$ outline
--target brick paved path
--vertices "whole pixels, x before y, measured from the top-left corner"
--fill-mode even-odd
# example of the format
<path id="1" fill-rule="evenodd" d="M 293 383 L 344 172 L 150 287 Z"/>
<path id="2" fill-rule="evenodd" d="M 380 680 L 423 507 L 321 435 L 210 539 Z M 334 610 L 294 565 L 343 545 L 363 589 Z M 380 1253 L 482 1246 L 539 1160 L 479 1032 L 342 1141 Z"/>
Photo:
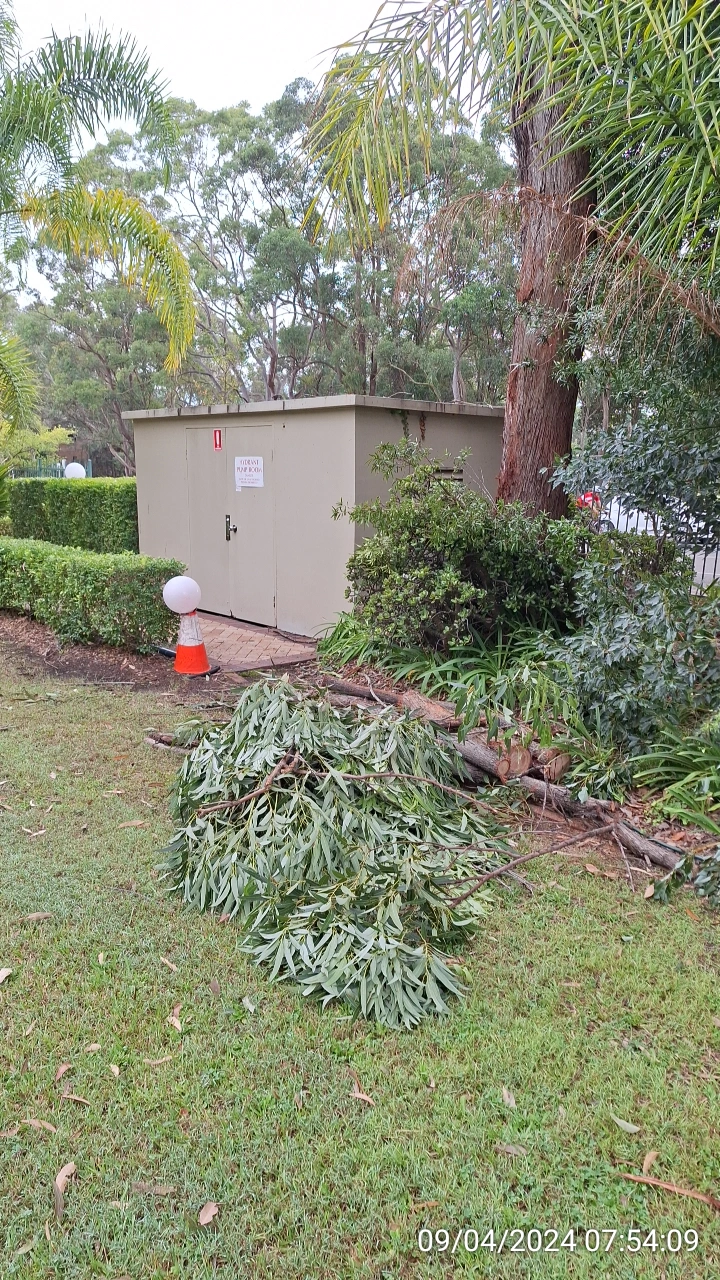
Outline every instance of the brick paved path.
<path id="1" fill-rule="evenodd" d="M 304 637 L 289 638 L 270 628 L 262 627 L 200 612 L 199 616 L 204 640 L 209 660 L 224 670 L 239 671 L 280 667 L 311 659 L 315 657 L 315 641 Z"/>

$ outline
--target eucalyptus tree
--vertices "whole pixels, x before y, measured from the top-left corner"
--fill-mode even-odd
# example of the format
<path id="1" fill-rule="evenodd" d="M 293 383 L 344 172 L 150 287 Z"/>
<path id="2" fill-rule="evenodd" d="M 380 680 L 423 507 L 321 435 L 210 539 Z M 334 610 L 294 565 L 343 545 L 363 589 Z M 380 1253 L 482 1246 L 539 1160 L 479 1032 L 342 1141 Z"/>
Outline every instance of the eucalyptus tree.
<path id="1" fill-rule="evenodd" d="M 408 141 L 418 126 L 428 155 L 432 130 L 489 107 L 508 106 L 518 166 L 521 256 L 508 391 L 500 495 L 521 500 L 530 509 L 564 510 L 564 495 L 547 482 L 557 456 L 569 454 L 577 390 L 575 378 L 565 375 L 573 278 L 590 244 L 600 244 L 623 278 L 660 280 L 662 289 L 720 333 L 720 321 L 712 301 L 720 240 L 720 119 L 717 113 L 717 63 L 720 50 L 720 17 L 711 0 L 525 0 L 427 0 L 383 6 L 367 32 L 341 49 L 324 87 L 323 110 L 314 128 L 313 154 L 325 164 L 330 201 L 354 212 L 358 238 L 368 240 L 374 220 L 384 227 L 395 192 L 407 191 L 413 180 Z"/>
<path id="2" fill-rule="evenodd" d="M 105 32 L 62 39 L 55 37 L 31 55 L 20 56 L 18 30 L 10 2 L 0 0 L 0 217 L 7 254 L 18 258 L 29 235 L 64 254 L 81 257 L 110 255 L 125 279 L 139 287 L 169 335 L 168 367 L 177 367 L 193 335 L 194 309 L 188 267 L 170 232 L 156 220 L 141 200 L 118 190 L 87 186 L 78 179 L 73 163 L 87 134 L 95 135 L 103 121 L 120 116 L 134 118 L 141 127 L 154 133 L 167 164 L 174 137 L 159 78 L 149 70 L 148 59 L 128 36 L 115 41 Z M 0 337 L 0 414 L 11 423 L 23 427 L 34 418 L 36 387 L 31 360 L 15 335 Z"/>
<path id="3" fill-rule="evenodd" d="M 169 405 L 187 403 L 193 396 L 214 402 L 343 393 L 405 395 L 439 400 L 451 398 L 454 367 L 471 397 L 495 400 L 502 397 L 511 323 L 513 251 L 501 265 L 474 252 L 472 230 L 460 221 L 439 241 L 421 231 L 448 201 L 492 188 L 513 176 L 494 135 L 476 137 L 461 129 L 451 137 L 437 129 L 432 141 L 428 179 L 410 200 L 394 200 L 388 224 L 367 247 L 352 241 L 343 225 L 316 230 L 304 217 L 320 181 L 303 145 L 314 104 L 314 85 L 300 79 L 257 114 L 242 104 L 209 113 L 181 99 L 167 103 L 176 137 L 170 186 L 165 186 L 161 152 L 153 132 L 113 133 L 83 157 L 78 170 L 86 184 L 119 189 L 143 201 L 174 235 L 186 254 L 198 303 L 197 333 L 178 376 L 167 378 L 157 364 L 159 344 L 149 347 L 138 336 L 149 332 L 137 294 L 123 298 L 119 278 L 99 290 L 96 270 L 44 253 L 42 264 L 54 281 L 54 302 L 38 304 L 20 320 L 43 369 L 43 410 L 46 421 L 70 422 L 74 413 L 83 434 L 94 424 L 94 447 L 101 439 L 126 460 L 114 381 L 120 377 L 124 397 L 164 398 Z M 471 326 L 443 308 L 471 283 L 494 293 L 504 320 Z M 414 162 L 421 173 L 424 163 L 421 147 L 415 147 Z"/>

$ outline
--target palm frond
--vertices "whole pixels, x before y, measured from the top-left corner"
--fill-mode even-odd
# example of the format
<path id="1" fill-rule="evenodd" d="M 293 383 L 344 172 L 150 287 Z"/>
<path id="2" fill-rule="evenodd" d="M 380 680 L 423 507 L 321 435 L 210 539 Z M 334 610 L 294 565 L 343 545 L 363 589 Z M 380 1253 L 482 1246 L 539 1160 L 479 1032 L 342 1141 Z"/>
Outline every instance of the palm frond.
<path id="1" fill-rule="evenodd" d="M 37 400 L 37 385 L 30 356 L 17 337 L 0 334 L 0 417 L 8 422 L 13 429 L 28 428 L 34 422 Z"/>
<path id="2" fill-rule="evenodd" d="M 169 351 L 165 367 L 174 369 L 178 367 L 192 339 L 195 325 L 195 308 L 188 263 L 171 234 L 160 224 L 140 201 L 118 190 L 91 192 L 79 185 L 26 199 L 22 209 L 22 218 L 36 226 L 40 240 L 68 256 L 93 254 L 112 258 L 124 282 L 139 287 L 167 330 L 169 338 Z"/>
<path id="3" fill-rule="evenodd" d="M 388 223 L 391 189 L 405 190 L 410 182 L 409 139 L 411 126 L 429 148 L 430 122 L 446 124 L 496 101 L 509 101 L 515 124 L 540 109 L 559 108 L 554 114 L 566 149 L 588 149 L 592 159 L 586 190 L 597 198 L 597 214 L 605 227 L 634 241 L 638 253 L 667 268 L 672 257 L 683 257 L 683 278 L 707 289 L 720 264 L 720 117 L 717 88 L 720 36 L 716 5 L 690 0 L 572 0 L 431 0 L 398 7 L 383 5 L 366 33 L 342 47 L 325 81 L 309 143 L 315 159 L 325 165 L 326 203 L 316 213 L 343 206 L 352 212 L 362 237 L 369 238 L 373 209 L 381 227 Z"/>
<path id="4" fill-rule="evenodd" d="M 74 137 L 84 129 L 94 134 L 102 121 L 117 117 L 132 117 L 142 131 L 151 133 L 167 159 L 174 139 L 174 132 L 164 96 L 166 86 L 157 74 L 150 71 L 149 58 L 127 34 L 115 41 L 108 32 L 101 29 L 97 32 L 89 32 L 83 37 L 55 37 L 23 64 L 23 75 L 39 85 L 54 89 L 65 108 L 66 119 Z"/>
<path id="5" fill-rule="evenodd" d="M 72 161 L 68 121 L 64 103 L 60 100 L 54 87 L 40 83 L 21 74 L 7 72 L 3 78 L 0 93 L 0 154 L 2 161 L 0 168 L 0 206 L 4 209 L 12 208 L 18 184 L 32 166 L 39 165 L 43 171 L 59 178 L 69 170 Z"/>
<path id="6" fill-rule="evenodd" d="M 4 71 L 16 57 L 19 45 L 19 34 L 18 25 L 14 13 L 13 5 L 7 0 L 0 0 L 0 72 Z"/>
<path id="7" fill-rule="evenodd" d="M 356 212 L 356 229 L 367 238 L 372 208 L 382 229 L 389 221 L 391 188 L 406 189 L 410 178 L 410 140 L 411 132 L 428 153 L 434 126 L 480 105 L 487 95 L 490 82 L 489 38 L 496 7 L 492 0 L 432 0 L 389 13 L 389 4 L 382 4 L 373 23 L 363 35 L 341 47 L 321 90 L 320 107 L 308 140 L 312 156 L 324 162 L 330 207 L 342 205 Z"/>
<path id="8" fill-rule="evenodd" d="M 565 260 L 563 239 L 571 235 L 578 250 L 568 289 L 568 308 L 581 296 L 587 308 L 601 303 L 605 318 L 603 328 L 617 337 L 617 319 L 622 316 L 624 325 L 634 319 L 642 331 L 649 331 L 665 307 L 676 316 L 682 312 L 693 316 L 704 330 L 720 338 L 720 309 L 712 293 L 700 287 L 686 270 L 683 257 L 656 262 L 641 253 L 636 239 L 593 215 L 581 215 L 527 186 L 519 192 L 504 189 L 467 193 L 438 211 L 421 230 L 418 242 L 410 246 L 400 270 L 396 287 L 398 295 L 416 288 L 415 264 L 431 242 L 439 259 L 451 261 L 458 225 L 469 243 L 475 241 L 480 252 L 493 255 L 499 269 L 508 268 L 514 248 L 513 237 L 520 230 L 521 204 L 551 206 L 555 215 L 548 252 Z"/>

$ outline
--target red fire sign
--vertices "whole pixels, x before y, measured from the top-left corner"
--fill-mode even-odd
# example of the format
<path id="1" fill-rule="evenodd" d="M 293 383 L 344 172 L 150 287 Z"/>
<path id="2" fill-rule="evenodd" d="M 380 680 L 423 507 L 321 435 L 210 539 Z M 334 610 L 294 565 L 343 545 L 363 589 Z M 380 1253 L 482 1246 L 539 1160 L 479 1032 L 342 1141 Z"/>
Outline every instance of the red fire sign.
<path id="1" fill-rule="evenodd" d="M 213 438 L 214 450 L 218 451 L 222 450 L 222 429 L 213 429 Z"/>

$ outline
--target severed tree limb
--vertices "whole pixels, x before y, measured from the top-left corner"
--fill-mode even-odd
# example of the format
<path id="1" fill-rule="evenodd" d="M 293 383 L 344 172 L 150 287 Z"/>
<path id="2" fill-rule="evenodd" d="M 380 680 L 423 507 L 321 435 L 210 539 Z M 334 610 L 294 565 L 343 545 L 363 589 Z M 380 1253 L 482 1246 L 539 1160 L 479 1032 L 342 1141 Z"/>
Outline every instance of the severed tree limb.
<path id="1" fill-rule="evenodd" d="M 596 837 L 600 834 L 614 830 L 614 826 L 610 823 L 598 828 L 590 829 L 566 840 L 550 849 L 532 852 L 512 860 L 503 866 L 485 873 L 474 881 L 469 889 L 461 895 L 449 903 L 449 907 L 456 907 L 476 892 L 478 888 L 490 880 L 503 875 L 518 865 L 543 856 L 550 856 L 560 852 L 566 847 L 579 844 L 588 839 Z"/>
<path id="2" fill-rule="evenodd" d="M 621 849 L 640 859 L 646 858 L 672 872 L 685 855 L 683 850 L 648 837 L 624 821 L 614 803 L 590 798 L 583 802 L 577 801 L 566 787 L 524 774 L 513 780 L 529 798 L 566 814 L 584 819 L 594 819 L 603 825 L 594 832 L 611 830 Z M 507 781 L 507 762 L 485 743 L 467 740 L 461 743 L 452 734 L 449 739 L 466 764 L 503 782 Z M 367 700 L 373 699 L 401 709 L 404 695 L 374 689 L 340 680 L 328 680 L 320 687 Z M 294 772 L 300 762 L 296 755 L 292 763 L 284 760 L 278 764 L 259 789 L 235 800 L 221 801 L 198 810 L 198 816 L 204 816 L 211 812 L 238 807 L 267 792 L 275 779 L 283 773 Z M 414 775 L 388 772 L 364 775 L 342 775 L 351 781 L 368 782 L 385 778 L 395 778 L 431 785 L 450 794 L 455 794 L 490 812 L 498 812 L 457 788 L 450 788 L 433 780 Z M 429 705 L 423 719 L 436 719 L 428 713 L 433 700 L 423 699 Z M 156 740 L 154 745 L 166 745 Z"/>
<path id="3" fill-rule="evenodd" d="M 346 773 L 333 774 L 306 768 L 303 775 L 319 778 L 338 776 L 348 781 L 369 782 L 385 779 L 394 779 L 411 781 L 431 786 L 445 793 L 454 795 L 487 812 L 498 813 L 496 809 L 475 797 L 466 790 L 449 786 L 431 778 L 401 772 L 387 771 L 357 775 Z M 299 765 L 303 762 L 299 754 L 295 754 L 291 762 L 286 764 L 287 757 L 276 766 L 259 788 L 241 797 L 217 802 L 203 807 L 197 811 L 198 816 L 205 816 L 209 813 L 239 807 L 251 799 L 256 798 L 266 793 L 277 778 L 290 772 L 297 773 Z"/>
<path id="4" fill-rule="evenodd" d="M 614 833 L 623 848 L 638 858 L 646 856 L 654 863 L 672 872 L 685 855 L 682 850 L 647 837 L 623 821 L 613 803 L 590 798 L 583 802 L 577 801 L 566 787 L 524 775 L 514 781 L 530 798 L 575 817 L 594 818 L 605 823 L 611 818 Z M 456 748 L 466 763 L 504 781 L 499 767 L 500 761 L 496 753 L 484 743 L 466 741 L 462 744 L 453 739 Z"/>

